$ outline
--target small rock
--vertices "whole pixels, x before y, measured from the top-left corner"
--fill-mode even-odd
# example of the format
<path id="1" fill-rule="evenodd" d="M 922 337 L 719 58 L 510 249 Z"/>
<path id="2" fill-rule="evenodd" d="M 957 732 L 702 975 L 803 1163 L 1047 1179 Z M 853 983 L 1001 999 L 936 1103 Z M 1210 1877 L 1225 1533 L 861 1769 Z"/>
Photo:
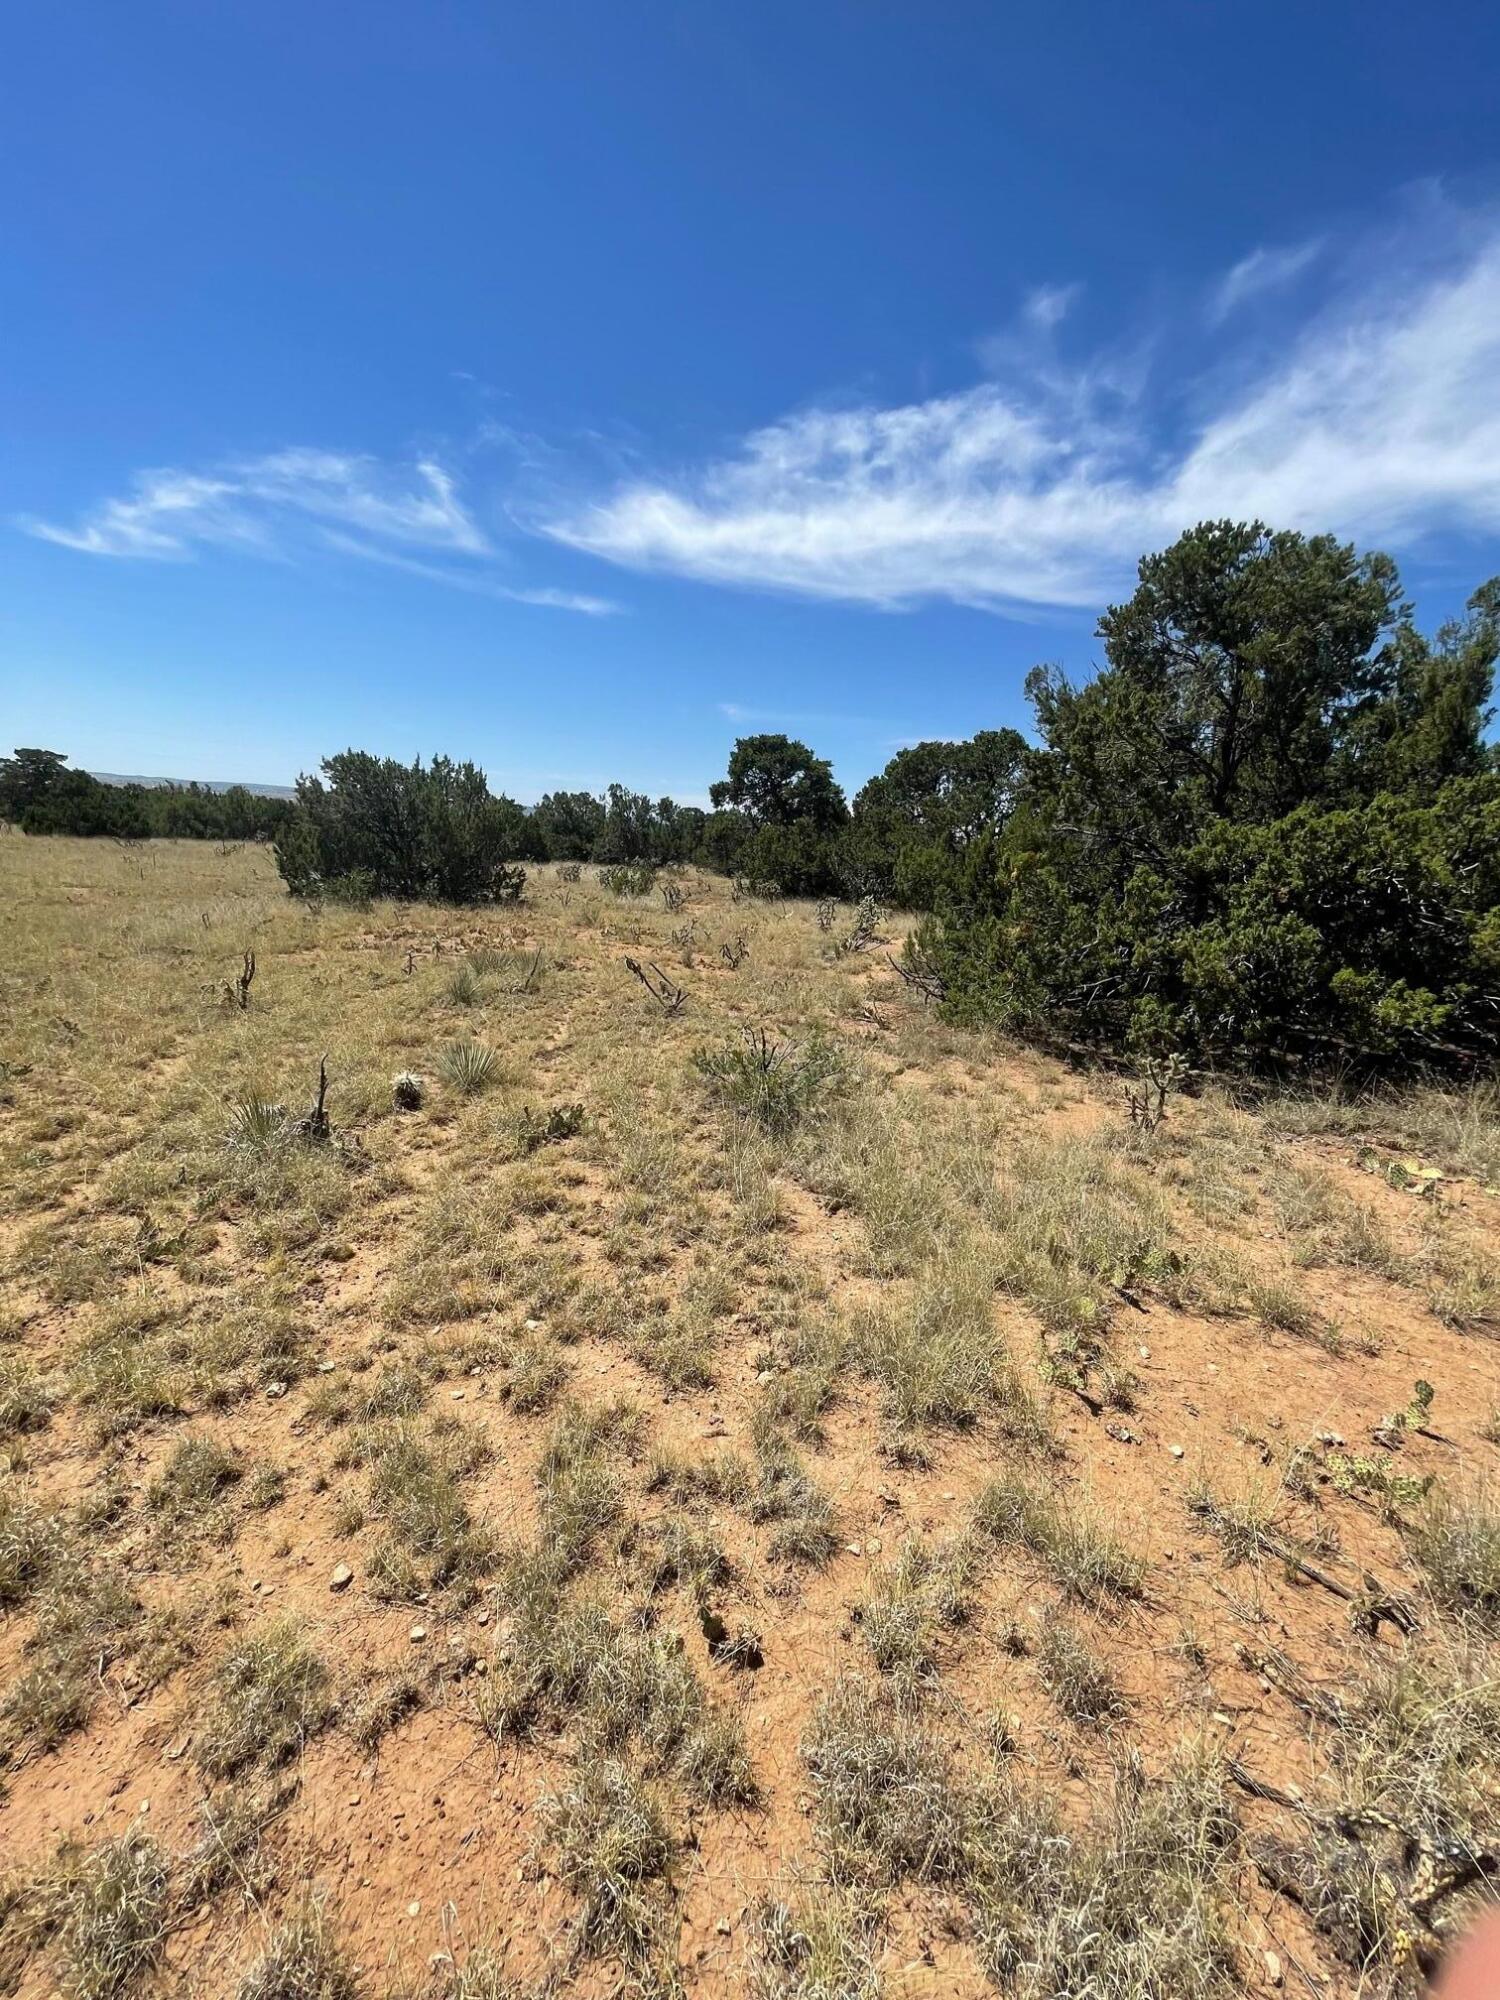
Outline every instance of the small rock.
<path id="1" fill-rule="evenodd" d="M 730 1920 L 726 1917 L 720 1917 L 715 1923 L 715 1932 L 726 1937 L 732 1933 L 732 1927 Z"/>
<path id="2" fill-rule="evenodd" d="M 347 1563 L 341 1563 L 335 1568 L 330 1578 L 329 1587 L 331 1591 L 338 1592 L 346 1589 L 353 1579 L 353 1570 Z"/>
<path id="3" fill-rule="evenodd" d="M 1169 1448 L 1172 1456 L 1177 1459 L 1182 1459 L 1185 1455 L 1185 1450 L 1182 1446 L 1174 1444 Z"/>
<path id="4" fill-rule="evenodd" d="M 491 1616 L 490 1612 L 486 1607 L 477 1612 L 476 1617 L 476 1623 L 482 1627 L 488 1624 Z"/>
<path id="5" fill-rule="evenodd" d="M 757 1383 L 764 1384 L 774 1379 L 774 1370 L 767 1368 L 759 1371 L 756 1377 Z"/>
<path id="6" fill-rule="evenodd" d="M 1143 1344 L 1138 1347 L 1139 1357 L 1144 1360 L 1151 1358 L 1151 1350 L 1149 1346 Z"/>
<path id="7" fill-rule="evenodd" d="M 878 1554 L 881 1549 L 881 1539 L 877 1536 L 872 1536 L 867 1538 L 865 1545 L 867 1552 L 871 1554 Z"/>
<path id="8" fill-rule="evenodd" d="M 409 1640 L 414 1643 L 424 1642 L 427 1637 L 427 1630 L 424 1625 L 414 1624 L 409 1630 Z"/>
<path id="9" fill-rule="evenodd" d="M 461 1388 L 454 1388 L 450 1393 L 450 1399 L 456 1401 L 465 1399 L 465 1390 Z"/>
<path id="10" fill-rule="evenodd" d="M 356 1793 L 348 1798 L 346 1803 L 348 1808 L 354 1808 L 359 1806 L 362 1802 L 361 1795 Z"/>
<path id="11" fill-rule="evenodd" d="M 1211 1719 L 1216 1723 L 1227 1726 L 1232 1726 L 1232 1717 L 1226 1712 L 1222 1710 L 1214 1711 Z"/>
<path id="12" fill-rule="evenodd" d="M 411 1917 L 416 1917 L 420 1915 L 422 1906 L 419 1900 L 413 1900 L 407 1906 L 407 1914 Z"/>
<path id="13" fill-rule="evenodd" d="M 151 1810 L 151 1801 L 148 1797 L 140 1801 L 138 1809 L 139 1813 L 143 1815 L 149 1814 Z"/>
<path id="14" fill-rule="evenodd" d="M 287 1384 L 279 1381 L 274 1381 L 266 1385 L 265 1394 L 268 1400 L 273 1400 L 284 1397 L 287 1392 Z"/>
<path id="15" fill-rule="evenodd" d="M 847 1552 L 858 1557 L 863 1554 L 863 1547 L 861 1543 L 857 1542 L 851 1542 L 845 1545 Z"/>
<path id="16" fill-rule="evenodd" d="M 322 1360 L 317 1365 L 317 1371 L 320 1373 L 327 1373 L 334 1372 L 336 1364 L 331 1360 Z"/>
<path id="17" fill-rule="evenodd" d="M 1277 1953 L 1267 1949 L 1264 1953 L 1264 1960 L 1267 1978 L 1270 1985 L 1279 1988 L 1283 1982 L 1283 1973 L 1281 1961 Z"/>

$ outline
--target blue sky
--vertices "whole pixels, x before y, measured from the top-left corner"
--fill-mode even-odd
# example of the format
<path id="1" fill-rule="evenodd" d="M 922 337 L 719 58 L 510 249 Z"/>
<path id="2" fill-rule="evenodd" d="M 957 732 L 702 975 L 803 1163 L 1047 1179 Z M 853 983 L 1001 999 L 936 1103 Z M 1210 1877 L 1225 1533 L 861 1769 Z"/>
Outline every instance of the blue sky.
<path id="1" fill-rule="evenodd" d="M 1097 610 L 1128 590 L 1134 559 L 1202 515 L 1255 515 L 1391 548 L 1429 624 L 1500 566 L 1500 16 L 1493 7 L 1362 0 L 1037 5 L 568 0 L 528 7 L 434 1 L 64 0 L 10 12 L 0 40 L 0 732 L 104 769 L 284 781 L 338 747 L 472 755 L 517 796 L 610 779 L 700 798 L 744 729 L 787 728 L 830 756 L 851 788 L 907 741 L 1024 720 L 1021 679 L 1037 659 L 1089 672 Z"/>

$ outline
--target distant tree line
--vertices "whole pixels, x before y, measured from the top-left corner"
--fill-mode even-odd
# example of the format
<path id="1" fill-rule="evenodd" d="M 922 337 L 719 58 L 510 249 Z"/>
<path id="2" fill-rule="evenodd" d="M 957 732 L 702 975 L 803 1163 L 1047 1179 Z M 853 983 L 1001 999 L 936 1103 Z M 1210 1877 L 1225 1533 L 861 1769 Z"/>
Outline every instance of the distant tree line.
<path id="1" fill-rule="evenodd" d="M 1081 687 L 1047 666 L 1028 677 L 1038 741 L 1005 729 L 903 749 L 847 803 L 827 761 L 783 734 L 740 738 L 705 810 L 625 789 L 549 793 L 530 808 L 491 792 L 480 768 L 439 756 L 424 766 L 346 750 L 300 780 L 292 804 L 231 792 L 103 786 L 49 751 L 20 751 L 0 767 L 0 813 L 32 831 L 274 838 L 279 867 L 293 893 L 493 901 L 520 894 L 527 861 L 627 863 L 637 870 L 691 863 L 738 877 L 763 894 L 872 896 L 924 914 L 907 955 L 952 1017 L 1105 1048 L 1226 1063 L 1490 1061 L 1500 1052 L 1500 760 L 1483 735 L 1500 635 L 1500 578 L 1476 590 L 1464 615 L 1428 638 L 1417 629 L 1393 562 L 1330 538 L 1210 521 L 1141 563 L 1136 593 L 1100 619 L 1106 665 Z"/>
<path id="2" fill-rule="evenodd" d="M 157 786 L 103 783 L 87 772 L 70 767 L 65 755 L 48 749 L 18 748 L 9 759 L 0 759 L 0 819 L 19 825 L 28 833 L 140 840 L 152 838 L 194 838 L 241 841 L 272 838 L 292 809 L 289 801 L 257 794 L 240 785 L 217 791 L 196 783 Z"/>

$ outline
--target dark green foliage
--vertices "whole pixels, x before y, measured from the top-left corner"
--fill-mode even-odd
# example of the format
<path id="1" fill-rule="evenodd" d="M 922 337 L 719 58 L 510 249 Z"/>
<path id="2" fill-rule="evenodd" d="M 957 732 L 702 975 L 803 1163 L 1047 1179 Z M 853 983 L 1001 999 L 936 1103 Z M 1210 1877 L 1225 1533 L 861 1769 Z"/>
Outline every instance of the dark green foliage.
<path id="1" fill-rule="evenodd" d="M 516 901 L 525 885 L 525 870 L 507 864 L 529 844 L 526 813 L 514 801 L 490 795 L 484 773 L 475 765 L 437 756 L 425 768 L 419 758 L 409 765 L 350 750 L 323 761 L 324 778 L 299 778 L 297 811 L 276 841 L 278 864 L 293 893 L 306 894 L 319 885 L 357 876 L 363 893 L 458 903 Z"/>
<path id="2" fill-rule="evenodd" d="M 727 778 L 709 787 L 714 807 L 741 810 L 753 827 L 790 826 L 803 821 L 823 833 L 835 831 L 849 818 L 843 792 L 834 780 L 829 762 L 815 757 L 806 745 L 778 734 L 764 734 L 738 739 L 730 756 Z"/>
<path id="3" fill-rule="evenodd" d="M 200 785 L 105 784 L 84 771 L 68 769 L 66 756 L 50 750 L 19 747 L 11 758 L 0 760 L 0 819 L 18 823 L 28 834 L 141 839 L 152 837 L 252 840 L 269 838 L 292 812 L 288 801 L 253 794 L 240 785 L 217 792 Z"/>
<path id="4" fill-rule="evenodd" d="M 1016 731 L 983 731 L 962 742 L 926 742 L 902 750 L 856 796 L 852 822 L 840 842 L 838 866 L 842 884 L 853 897 L 872 894 L 909 909 L 932 910 L 963 853 L 984 835 L 1004 827 L 1020 795 L 1027 759 L 1026 743 Z"/>
<path id="5" fill-rule="evenodd" d="M 586 792 L 544 794 L 533 809 L 530 816 L 541 858 L 564 861 L 586 861 L 593 857 L 605 824 L 605 807 L 598 798 Z"/>
<path id="6" fill-rule="evenodd" d="M 1140 589 L 1100 622 L 1110 664 L 1081 690 L 1045 669 L 1029 682 L 1046 748 L 1032 756 L 1023 801 L 1002 830 L 976 840 L 918 943 L 945 984 L 953 1013 L 1144 1050 L 1176 1048 L 1217 1061 L 1423 1059 L 1500 1050 L 1500 776 L 1489 770 L 1479 732 L 1500 630 L 1500 588 L 1476 592 L 1469 618 L 1427 642 L 1415 631 L 1392 564 L 1333 541 L 1222 523 L 1204 525 L 1141 565 Z"/>
<path id="7" fill-rule="evenodd" d="M 842 884 L 838 842 L 811 820 L 803 820 L 788 824 L 767 824 L 754 831 L 739 847 L 735 864 L 737 874 L 757 884 L 772 885 L 784 895 L 814 897 L 837 892 Z"/>

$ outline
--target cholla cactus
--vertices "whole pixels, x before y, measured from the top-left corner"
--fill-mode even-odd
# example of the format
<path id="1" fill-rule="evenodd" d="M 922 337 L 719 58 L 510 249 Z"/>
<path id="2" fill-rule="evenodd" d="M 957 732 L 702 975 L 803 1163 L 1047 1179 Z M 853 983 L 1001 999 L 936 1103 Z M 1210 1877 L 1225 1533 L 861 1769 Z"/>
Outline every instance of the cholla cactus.
<path id="1" fill-rule="evenodd" d="M 424 1092 L 421 1077 L 409 1071 L 403 1071 L 395 1077 L 392 1084 L 392 1097 L 394 1108 L 399 1111 L 416 1111 L 422 1107 Z"/>

